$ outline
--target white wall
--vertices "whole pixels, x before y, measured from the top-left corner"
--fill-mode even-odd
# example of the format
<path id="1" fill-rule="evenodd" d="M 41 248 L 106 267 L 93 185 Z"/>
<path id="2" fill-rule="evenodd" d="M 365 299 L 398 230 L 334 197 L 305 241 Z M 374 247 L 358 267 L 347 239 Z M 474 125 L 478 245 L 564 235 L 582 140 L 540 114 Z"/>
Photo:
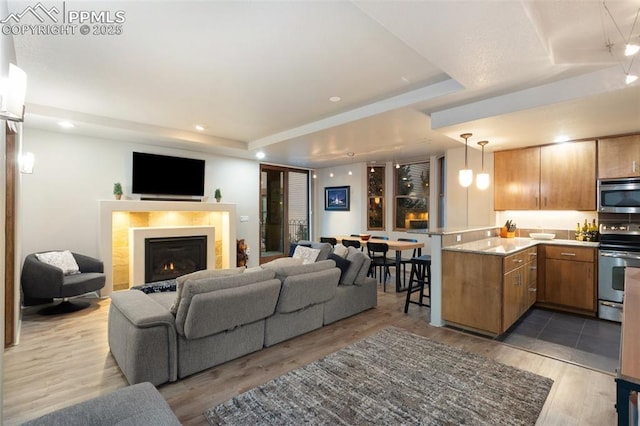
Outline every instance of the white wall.
<path id="1" fill-rule="evenodd" d="M 493 154 L 485 152 L 485 160 L 484 169 L 490 176 L 490 187 L 486 190 L 479 190 L 475 185 L 475 176 L 481 169 L 482 156 L 480 151 L 469 148 L 468 153 L 468 166 L 474 171 L 474 182 L 470 187 L 464 188 L 458 184 L 458 171 L 464 168 L 464 145 L 460 148 L 451 149 L 446 152 L 446 203 L 445 222 L 446 228 L 455 228 L 471 226 L 495 226 L 495 216 L 493 208 Z"/>
<path id="2" fill-rule="evenodd" d="M 98 199 L 113 199 L 112 190 L 114 182 L 122 182 L 125 197 L 138 198 L 131 195 L 131 181 L 132 151 L 138 151 L 202 159 L 206 160 L 205 183 L 205 195 L 213 199 L 214 188 L 220 188 L 223 196 L 223 201 L 236 204 L 238 217 L 236 226 L 238 239 L 244 238 L 253 251 L 249 258 L 249 266 L 258 266 L 259 240 L 259 163 L 252 161 L 189 151 L 73 135 L 72 131 L 63 134 L 32 129 L 25 125 L 23 144 L 23 150 L 35 153 L 35 165 L 33 174 L 23 176 L 21 192 L 22 258 L 32 252 L 55 249 L 68 249 L 96 257 L 99 252 L 98 242 L 99 212 Z M 239 222 L 239 216 L 249 216 L 249 222 Z"/>
<path id="3" fill-rule="evenodd" d="M 347 165 L 316 170 L 314 205 L 315 209 L 314 220 L 314 232 L 313 239 L 318 241 L 321 236 L 347 235 L 366 232 L 366 204 L 367 200 L 366 179 L 366 163 L 354 163 Z M 325 187 L 333 187 L 336 186 L 350 186 L 350 211 L 324 211 L 324 195 Z M 347 173 L 352 170 L 352 176 Z M 329 176 L 333 172 L 333 177 Z"/>

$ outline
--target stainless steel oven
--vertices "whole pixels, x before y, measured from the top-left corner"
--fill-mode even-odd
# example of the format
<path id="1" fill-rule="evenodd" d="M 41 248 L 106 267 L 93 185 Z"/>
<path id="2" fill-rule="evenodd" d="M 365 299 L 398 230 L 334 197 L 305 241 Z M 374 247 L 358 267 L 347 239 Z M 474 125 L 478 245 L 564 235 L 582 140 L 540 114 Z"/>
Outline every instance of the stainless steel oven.
<path id="1" fill-rule="evenodd" d="M 601 213 L 640 213 L 640 178 L 625 178 L 623 179 L 600 179 L 598 182 L 598 211 Z"/>
<path id="2" fill-rule="evenodd" d="M 600 243 L 598 269 L 598 318 L 621 322 L 622 316 L 624 289 L 624 273 L 626 267 L 640 267 L 640 224 L 635 223 L 617 224 L 600 224 Z"/>

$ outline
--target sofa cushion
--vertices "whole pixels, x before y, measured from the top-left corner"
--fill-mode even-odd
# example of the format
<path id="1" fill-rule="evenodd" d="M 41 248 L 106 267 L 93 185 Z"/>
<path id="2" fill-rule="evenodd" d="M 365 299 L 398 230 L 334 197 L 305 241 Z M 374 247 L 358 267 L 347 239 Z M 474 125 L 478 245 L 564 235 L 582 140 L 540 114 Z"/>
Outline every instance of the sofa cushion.
<path id="1" fill-rule="evenodd" d="M 263 281 L 267 281 L 275 278 L 275 272 L 265 269 L 261 271 L 252 272 L 229 276 L 216 276 L 200 279 L 193 279 L 187 280 L 184 284 L 181 297 L 176 315 L 176 329 L 179 334 L 184 335 L 184 326 L 189 310 L 192 299 L 199 294 L 207 293 L 230 288 L 239 287 Z"/>
<path id="2" fill-rule="evenodd" d="M 286 264 L 284 261 L 283 266 L 277 265 L 272 265 L 273 261 L 262 265 L 265 269 L 269 269 L 275 271 L 275 276 L 283 282 L 287 277 L 325 270 L 328 269 L 335 268 L 336 266 L 335 262 L 331 260 L 316 261 L 318 262 L 307 264 L 306 265 L 301 263 L 300 259 L 296 259 L 290 258 L 299 263 Z"/>
<path id="3" fill-rule="evenodd" d="M 239 268 L 221 269 L 212 269 L 196 271 L 192 273 L 183 275 L 176 278 L 176 298 L 170 309 L 172 314 L 176 315 L 182 295 L 184 283 L 188 280 L 193 279 L 200 279 L 212 277 L 217 277 L 237 275 L 245 271 L 245 267 L 237 267 Z"/>
<path id="4" fill-rule="evenodd" d="M 340 284 L 344 284 L 342 282 L 342 277 L 344 277 L 349 268 L 351 264 L 351 262 L 345 258 L 342 257 L 333 253 L 329 253 L 329 260 L 333 260 L 336 264 L 336 266 L 340 269 L 341 273 L 340 280 Z"/>
<path id="5" fill-rule="evenodd" d="M 340 271 L 332 260 L 325 260 L 332 265 L 330 268 L 307 273 L 288 276 L 283 282 L 277 304 L 276 311 L 280 313 L 289 313 L 304 309 L 310 306 L 326 302 L 334 296 L 338 283 L 340 275 Z M 310 264 L 304 266 L 317 265 L 315 264 Z"/>
<path id="6" fill-rule="evenodd" d="M 354 285 L 362 285 L 365 281 L 368 275 L 370 265 L 372 261 L 369 257 L 365 255 L 365 258 L 363 263 L 361 266 L 360 270 L 356 276 L 354 280 Z"/>
<path id="7" fill-rule="evenodd" d="M 361 251 L 353 247 L 348 247 L 348 254 L 346 258 L 350 263 L 349 267 L 345 274 L 342 277 L 341 284 L 346 285 L 353 285 L 356 280 L 364 262 L 369 258 Z"/>
<path id="8" fill-rule="evenodd" d="M 298 258 L 303 260 L 303 264 L 307 264 L 315 262 L 320 252 L 320 249 L 316 249 L 299 245 L 298 245 L 295 250 L 292 258 L 296 259 Z"/>

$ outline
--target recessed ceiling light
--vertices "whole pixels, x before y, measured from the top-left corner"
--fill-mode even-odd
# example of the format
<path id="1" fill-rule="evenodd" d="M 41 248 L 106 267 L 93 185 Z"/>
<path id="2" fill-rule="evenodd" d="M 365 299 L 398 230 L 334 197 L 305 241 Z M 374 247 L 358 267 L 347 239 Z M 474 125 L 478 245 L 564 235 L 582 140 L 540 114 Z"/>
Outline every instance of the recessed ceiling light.
<path id="1" fill-rule="evenodd" d="M 196 131 L 203 131 L 205 130 L 204 126 L 203 126 L 199 124 L 195 125 L 195 127 Z"/>
<path id="2" fill-rule="evenodd" d="M 328 99 L 332 102 L 337 102 L 341 101 L 341 97 L 337 96 L 333 96 Z"/>
<path id="3" fill-rule="evenodd" d="M 74 124 L 68 121 L 60 121 L 62 122 L 58 122 L 59 126 L 63 128 L 73 128 L 75 127 Z"/>
<path id="4" fill-rule="evenodd" d="M 255 154 L 256 156 L 256 158 L 261 159 L 265 158 L 265 153 L 261 151 L 260 151 Z"/>
<path id="5" fill-rule="evenodd" d="M 555 143 L 560 143 L 569 141 L 570 139 L 568 136 L 564 135 L 558 135 L 554 140 Z"/>

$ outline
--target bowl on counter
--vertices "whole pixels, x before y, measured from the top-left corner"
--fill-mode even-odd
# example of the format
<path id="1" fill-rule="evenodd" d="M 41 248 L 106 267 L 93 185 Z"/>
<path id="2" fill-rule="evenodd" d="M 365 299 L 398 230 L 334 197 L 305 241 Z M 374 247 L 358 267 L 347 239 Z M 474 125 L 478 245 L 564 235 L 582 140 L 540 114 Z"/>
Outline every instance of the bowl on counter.
<path id="1" fill-rule="evenodd" d="M 371 234 L 360 234 L 360 239 L 364 241 L 366 241 L 370 239 L 371 238 Z"/>
<path id="2" fill-rule="evenodd" d="M 555 238 L 555 234 L 551 233 L 531 233 L 529 234 L 530 238 L 540 240 L 551 240 Z"/>

